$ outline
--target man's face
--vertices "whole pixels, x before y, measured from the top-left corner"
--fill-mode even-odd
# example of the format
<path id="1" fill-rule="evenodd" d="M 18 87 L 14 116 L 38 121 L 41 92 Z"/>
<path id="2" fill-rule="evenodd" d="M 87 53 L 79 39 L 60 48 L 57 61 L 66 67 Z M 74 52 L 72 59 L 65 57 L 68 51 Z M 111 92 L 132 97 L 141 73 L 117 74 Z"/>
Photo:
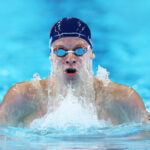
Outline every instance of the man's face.
<path id="1" fill-rule="evenodd" d="M 55 70 L 54 73 L 57 74 L 61 75 L 65 78 L 69 80 L 72 80 L 78 78 L 81 74 L 82 71 L 83 73 L 84 68 L 89 69 L 87 70 L 91 69 L 91 63 L 90 63 L 93 58 L 94 58 L 94 54 L 93 54 L 91 49 L 90 48 L 88 49 L 89 46 L 89 44 L 83 39 L 76 37 L 67 37 L 56 40 L 53 44 L 52 47 L 53 50 L 51 53 L 50 60 L 51 60 L 53 65 L 52 67 L 55 67 L 55 69 L 53 68 Z M 77 56 L 72 53 L 68 53 L 68 54 L 62 57 L 56 55 L 53 51 L 59 48 L 64 49 L 67 51 L 72 51 L 76 49 L 77 48 L 81 48 L 81 47 L 88 50 L 87 52 L 81 56 Z"/>

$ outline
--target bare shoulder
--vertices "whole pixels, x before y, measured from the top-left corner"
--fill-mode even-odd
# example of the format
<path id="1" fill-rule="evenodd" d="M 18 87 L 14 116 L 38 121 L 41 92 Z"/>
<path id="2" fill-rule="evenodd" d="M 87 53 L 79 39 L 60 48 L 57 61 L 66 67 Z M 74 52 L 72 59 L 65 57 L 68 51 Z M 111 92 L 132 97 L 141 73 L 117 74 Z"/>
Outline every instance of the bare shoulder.
<path id="1" fill-rule="evenodd" d="M 95 85 L 96 91 L 100 91 L 104 92 L 101 94 L 104 95 L 102 94 L 109 96 L 107 95 L 111 95 L 112 97 L 112 99 L 122 101 L 130 101 L 128 102 L 138 101 L 139 105 L 140 103 L 141 108 L 145 108 L 144 104 L 141 98 L 137 92 L 132 88 L 128 86 L 120 84 L 115 83 L 110 81 L 110 82 L 107 83 L 107 84 L 100 80 L 96 78 L 95 79 Z"/>
<path id="2" fill-rule="evenodd" d="M 148 122 L 148 121 L 150 117 L 148 112 L 147 112 L 143 101 L 139 95 L 134 89 L 130 87 L 125 85 L 119 84 L 112 82 L 110 82 L 106 85 L 101 81 L 97 79 L 95 79 L 96 89 L 97 93 L 101 93 L 99 95 L 99 97 L 102 97 L 102 100 L 100 99 L 97 100 L 99 101 L 103 101 L 104 102 L 100 104 L 105 104 L 105 107 L 108 111 L 110 113 L 108 114 L 114 116 L 111 118 L 120 118 L 118 119 L 120 122 L 124 122 L 125 120 L 129 121 Z"/>
<path id="3" fill-rule="evenodd" d="M 124 85 L 118 84 L 111 82 L 109 86 L 110 86 L 114 87 L 115 91 L 114 93 L 118 95 L 119 95 L 120 98 L 119 99 L 125 103 L 127 103 L 130 107 L 131 105 L 131 110 L 133 110 L 135 112 L 136 116 L 142 116 L 140 117 L 139 117 L 140 122 L 146 123 L 150 123 L 150 115 L 148 111 L 147 111 L 143 101 L 138 93 L 132 88 Z"/>
<path id="4" fill-rule="evenodd" d="M 23 96 L 24 93 L 24 96 L 26 92 L 31 83 L 28 81 L 24 82 L 21 82 L 16 84 L 9 89 L 4 98 L 2 104 L 6 102 L 4 101 L 9 101 L 17 97 Z"/>
<path id="5" fill-rule="evenodd" d="M 4 98 L 4 100 L 7 99 L 11 99 L 15 98 L 19 97 L 18 98 L 22 97 L 30 99 L 34 99 L 35 95 L 38 95 L 39 91 L 39 90 L 44 91 L 47 89 L 47 79 L 43 79 L 45 80 L 29 81 L 21 82 L 16 84 L 10 88 Z"/>
<path id="6" fill-rule="evenodd" d="M 25 116 L 25 111 L 24 111 L 27 104 L 27 99 L 25 95 L 26 91 L 26 86 L 29 86 L 29 83 L 27 82 L 23 82 L 16 84 L 12 87 L 9 89 L 4 98 L 1 104 L 0 105 L 0 125 L 4 125 L 17 126 L 17 125 L 19 122 L 19 120 Z"/>
<path id="7" fill-rule="evenodd" d="M 11 125 L 15 126 L 19 123 L 18 122 L 22 121 L 28 116 L 38 111 L 38 110 L 41 106 L 41 101 L 39 100 L 43 98 L 40 97 L 47 94 L 46 93 L 47 80 L 45 79 L 46 80 L 32 81 L 27 81 L 18 83 L 9 89 L 0 105 L 0 125 Z"/>
<path id="8" fill-rule="evenodd" d="M 135 106 L 145 110 L 145 106 L 143 101 L 139 95 L 134 89 L 130 87 L 125 85 L 119 84 L 112 82 L 109 83 L 109 88 L 112 88 L 113 90 L 113 94 L 115 98 L 116 96 L 116 99 L 119 99 L 121 101 L 127 101 L 128 103 L 132 103 L 133 105 L 137 105 Z"/>

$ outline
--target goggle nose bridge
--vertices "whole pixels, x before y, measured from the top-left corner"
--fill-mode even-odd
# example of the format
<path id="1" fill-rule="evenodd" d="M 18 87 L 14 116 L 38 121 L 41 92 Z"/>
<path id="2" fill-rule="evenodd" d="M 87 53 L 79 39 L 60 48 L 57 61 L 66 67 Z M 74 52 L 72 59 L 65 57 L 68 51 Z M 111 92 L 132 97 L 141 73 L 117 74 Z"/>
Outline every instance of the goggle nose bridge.
<path id="1" fill-rule="evenodd" d="M 72 51 L 67 51 L 68 55 L 70 53 L 72 53 L 72 54 L 76 52 L 74 51 L 70 50 Z"/>

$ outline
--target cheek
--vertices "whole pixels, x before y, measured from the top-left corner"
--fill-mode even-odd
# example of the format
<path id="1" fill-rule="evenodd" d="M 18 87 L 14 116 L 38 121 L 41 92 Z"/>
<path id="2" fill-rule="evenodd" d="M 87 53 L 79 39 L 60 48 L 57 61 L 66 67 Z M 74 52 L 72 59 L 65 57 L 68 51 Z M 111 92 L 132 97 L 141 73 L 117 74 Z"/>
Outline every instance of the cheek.
<path id="1" fill-rule="evenodd" d="M 92 64 L 92 60 L 91 60 L 89 55 L 84 55 L 86 56 L 82 57 L 81 65 L 82 67 L 87 69 L 91 69 Z"/>
<path id="2" fill-rule="evenodd" d="M 84 63 L 83 64 L 88 62 L 90 59 L 89 55 L 85 55 L 81 57 L 80 62 Z"/>
<path id="3" fill-rule="evenodd" d="M 55 55 L 53 58 L 53 63 L 58 64 L 59 65 L 64 64 L 65 60 L 64 58 L 59 57 Z"/>

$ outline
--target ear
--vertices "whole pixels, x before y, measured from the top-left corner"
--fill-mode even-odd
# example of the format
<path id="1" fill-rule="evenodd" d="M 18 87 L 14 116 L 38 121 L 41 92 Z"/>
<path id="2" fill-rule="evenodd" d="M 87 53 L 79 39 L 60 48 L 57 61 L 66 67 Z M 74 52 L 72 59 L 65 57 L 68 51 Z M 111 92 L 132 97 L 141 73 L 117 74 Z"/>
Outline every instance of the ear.
<path id="1" fill-rule="evenodd" d="M 91 53 L 90 59 L 92 59 L 92 61 L 95 57 L 95 55 L 92 50 Z"/>
<path id="2" fill-rule="evenodd" d="M 92 59 L 96 58 L 95 57 L 95 55 L 92 51 Z"/>
<path id="3" fill-rule="evenodd" d="M 53 59 L 52 54 L 50 54 L 49 59 L 51 62 Z"/>

